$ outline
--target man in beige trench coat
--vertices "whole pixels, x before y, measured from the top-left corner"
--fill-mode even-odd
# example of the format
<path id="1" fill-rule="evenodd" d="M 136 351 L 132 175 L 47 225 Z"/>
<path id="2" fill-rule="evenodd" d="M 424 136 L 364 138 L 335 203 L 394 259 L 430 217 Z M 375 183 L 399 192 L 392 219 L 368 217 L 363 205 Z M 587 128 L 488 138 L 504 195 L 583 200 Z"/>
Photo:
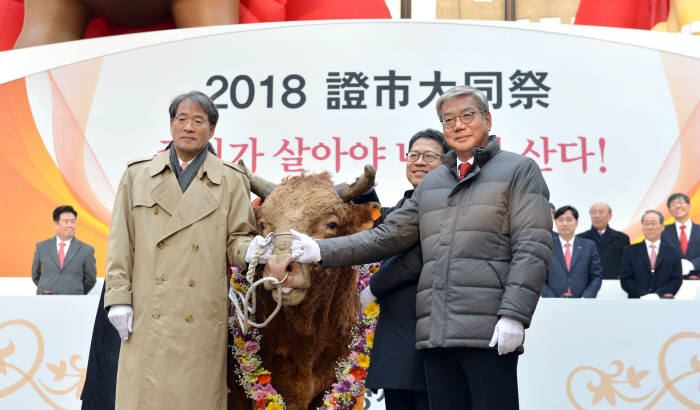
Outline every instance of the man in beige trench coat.
<path id="1" fill-rule="evenodd" d="M 255 218 L 251 207 L 249 181 L 236 165 L 225 163 L 207 150 L 209 139 L 213 136 L 219 114 L 210 98 L 198 91 L 177 96 L 170 105 L 170 127 L 173 140 L 171 148 L 153 158 L 130 162 L 120 182 L 112 215 L 107 256 L 105 306 L 110 321 L 117 329 L 122 339 L 117 378 L 116 409 L 201 409 L 214 410 L 226 408 L 227 306 L 227 262 L 242 268 L 249 244 L 255 232 Z"/>

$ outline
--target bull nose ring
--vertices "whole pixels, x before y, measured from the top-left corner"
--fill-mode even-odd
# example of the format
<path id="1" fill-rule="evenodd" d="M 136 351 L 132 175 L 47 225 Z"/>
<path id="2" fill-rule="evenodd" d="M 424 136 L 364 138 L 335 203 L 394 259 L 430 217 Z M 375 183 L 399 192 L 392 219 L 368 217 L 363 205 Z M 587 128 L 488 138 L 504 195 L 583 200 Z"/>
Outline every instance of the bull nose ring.
<path id="1" fill-rule="evenodd" d="M 286 271 L 285 276 L 282 281 L 278 281 L 277 284 L 280 285 L 284 283 L 288 278 L 288 271 L 287 273 Z"/>

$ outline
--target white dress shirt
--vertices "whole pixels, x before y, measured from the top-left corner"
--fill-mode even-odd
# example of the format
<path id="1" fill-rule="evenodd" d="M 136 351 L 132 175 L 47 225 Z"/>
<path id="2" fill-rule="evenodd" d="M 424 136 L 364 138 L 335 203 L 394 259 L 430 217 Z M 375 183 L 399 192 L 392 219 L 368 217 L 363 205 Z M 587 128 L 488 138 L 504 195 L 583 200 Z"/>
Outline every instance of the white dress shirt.
<path id="1" fill-rule="evenodd" d="M 567 243 L 570 244 L 570 248 L 571 256 L 573 256 L 573 255 L 575 236 L 571 238 L 571 240 L 567 242 L 560 236 L 559 238 L 562 244 L 562 252 L 565 256 L 566 252 L 566 245 Z"/>
<path id="2" fill-rule="evenodd" d="M 689 218 L 685 223 L 681 223 L 677 221 L 676 220 L 675 225 L 677 232 L 677 234 L 680 241 L 681 231 L 681 226 L 686 226 L 685 233 L 686 233 L 686 237 L 689 241 L 692 227 L 692 222 Z"/>
<path id="3" fill-rule="evenodd" d="M 458 179 L 460 175 L 460 170 L 459 166 L 463 163 L 465 163 L 465 162 L 460 160 L 458 156 L 457 159 L 457 163 L 456 172 Z M 474 159 L 473 155 L 466 163 L 469 163 L 471 167 L 472 166 L 473 166 Z"/>
<path id="4" fill-rule="evenodd" d="M 67 255 L 72 239 L 72 238 L 68 240 L 64 241 L 62 241 L 56 235 L 56 247 L 57 255 L 60 248 L 60 244 L 61 242 L 65 243 L 64 250 L 64 256 Z"/>
<path id="5" fill-rule="evenodd" d="M 645 242 L 648 256 L 651 257 L 651 245 L 653 244 L 655 247 L 655 251 L 657 259 L 658 261 L 660 242 L 662 241 L 659 239 L 654 242 L 648 241 L 650 240 L 645 239 Z M 653 273 L 654 267 L 655 266 L 651 266 L 651 269 Z"/>

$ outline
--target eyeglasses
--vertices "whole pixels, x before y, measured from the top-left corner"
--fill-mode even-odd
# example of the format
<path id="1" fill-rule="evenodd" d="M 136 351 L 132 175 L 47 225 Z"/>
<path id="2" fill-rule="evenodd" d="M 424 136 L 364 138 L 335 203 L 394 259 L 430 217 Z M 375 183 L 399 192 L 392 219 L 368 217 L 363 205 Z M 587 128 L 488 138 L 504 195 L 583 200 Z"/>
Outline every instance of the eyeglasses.
<path id="1" fill-rule="evenodd" d="M 652 227 L 662 225 L 661 223 L 657 222 L 643 222 L 642 225 L 646 227 Z"/>
<path id="2" fill-rule="evenodd" d="M 209 124 L 209 122 L 196 119 L 192 120 L 187 118 L 174 118 L 173 121 L 179 126 L 184 126 L 189 122 L 191 121 L 193 127 L 198 128 L 202 127 Z"/>
<path id="3" fill-rule="evenodd" d="M 415 162 L 422 156 L 425 162 L 433 162 L 441 156 L 433 151 L 420 152 L 414 151 L 409 151 L 406 155 L 407 160 L 411 162 Z"/>
<path id="4" fill-rule="evenodd" d="M 442 119 L 441 122 L 444 128 L 448 129 L 454 127 L 456 123 L 456 119 L 459 118 L 465 126 L 470 123 L 474 120 L 476 113 L 482 113 L 485 111 L 480 111 L 474 112 L 466 111 L 460 115 Z"/>

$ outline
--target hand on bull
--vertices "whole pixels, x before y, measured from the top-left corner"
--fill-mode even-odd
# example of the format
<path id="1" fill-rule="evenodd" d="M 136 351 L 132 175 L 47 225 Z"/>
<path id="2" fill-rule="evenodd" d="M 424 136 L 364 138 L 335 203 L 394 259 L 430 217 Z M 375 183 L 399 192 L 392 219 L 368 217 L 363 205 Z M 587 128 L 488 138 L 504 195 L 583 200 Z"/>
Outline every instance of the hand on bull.
<path id="1" fill-rule="evenodd" d="M 245 259 L 246 263 L 251 263 L 252 260 L 259 247 L 265 243 L 265 238 L 257 234 L 253 239 L 249 245 L 245 255 Z M 274 247 L 272 244 L 266 248 L 264 252 L 260 255 L 258 257 L 257 263 L 261 265 L 266 264 L 268 259 L 272 254 Z"/>
<path id="2" fill-rule="evenodd" d="M 512 352 L 522 344 L 524 339 L 524 327 L 519 321 L 505 317 L 501 317 L 497 323 L 489 346 L 492 347 L 498 345 L 498 354 L 503 355 Z"/>
<path id="3" fill-rule="evenodd" d="M 129 334 L 133 332 L 133 308 L 129 305 L 112 305 L 109 310 L 108 315 L 108 319 L 115 328 L 123 341 L 127 341 L 129 337 Z"/>
<path id="4" fill-rule="evenodd" d="M 369 285 L 360 292 L 360 301 L 363 309 L 369 304 L 377 300 L 375 296 L 371 291 Z"/>
<path id="5" fill-rule="evenodd" d="M 291 229 L 290 230 L 292 235 L 291 254 L 291 259 L 300 263 L 310 263 L 317 262 L 321 260 L 320 248 L 315 240 L 309 236 Z"/>

